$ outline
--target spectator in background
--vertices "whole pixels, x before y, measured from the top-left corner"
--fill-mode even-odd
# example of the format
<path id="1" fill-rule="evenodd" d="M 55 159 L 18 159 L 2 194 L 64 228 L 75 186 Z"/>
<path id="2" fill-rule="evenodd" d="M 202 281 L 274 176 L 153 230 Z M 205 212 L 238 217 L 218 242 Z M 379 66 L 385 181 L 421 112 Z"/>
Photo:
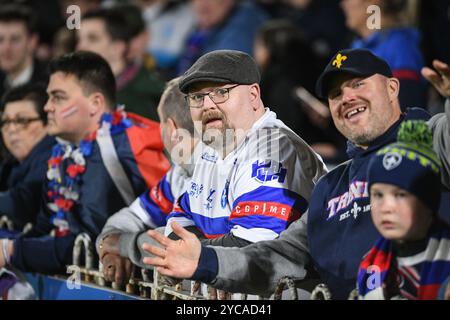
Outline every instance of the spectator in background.
<path id="1" fill-rule="evenodd" d="M 70 30 L 65 24 L 54 33 L 52 44 L 52 57 L 57 58 L 69 53 L 75 51 L 76 45 L 76 29 Z M 60 15 L 66 19 L 68 19 L 70 15 L 67 11 L 69 6 L 74 5 L 78 7 L 80 11 L 80 15 L 83 16 L 86 12 L 95 10 L 99 9 L 102 1 L 100 0 L 61 0 L 60 9 L 61 10 Z"/>
<path id="2" fill-rule="evenodd" d="M 191 0 L 197 21 L 196 29 L 190 35 L 184 48 L 184 52 L 179 62 L 178 69 L 178 73 L 181 74 L 187 70 L 198 58 L 206 53 L 216 50 L 225 49 L 239 50 L 251 55 L 253 54 L 253 41 L 258 28 L 268 19 L 267 14 L 260 8 L 249 1 L 225 0 Z"/>
<path id="3" fill-rule="evenodd" d="M 48 81 L 48 76 L 46 72 L 46 65 L 35 58 L 35 53 L 39 40 L 36 30 L 36 18 L 29 8 L 15 4 L 2 5 L 0 9 L 0 97 L 9 89 L 22 84 Z"/>
<path id="4" fill-rule="evenodd" d="M 345 138 L 335 129 L 330 116 L 322 123 L 318 123 L 312 116 L 314 111 L 307 107 L 304 101 L 300 101 L 296 90 L 302 87 L 309 92 L 313 92 L 315 83 L 320 73 L 317 59 L 299 29 L 290 20 L 272 20 L 265 23 L 256 34 L 254 51 L 256 61 L 261 71 L 261 93 L 264 104 L 270 107 L 284 123 L 306 141 L 314 149 L 314 143 L 321 143 L 321 149 L 316 151 L 324 150 L 326 144 L 331 151 L 320 153 L 326 161 L 337 162 L 344 159 L 338 155 L 345 153 Z M 327 106 L 322 107 L 328 112 Z M 341 159 L 332 159 L 337 157 Z"/>
<path id="5" fill-rule="evenodd" d="M 1 102 L 1 120 L 0 124 L 3 143 L 10 156 L 10 161 L 4 164 L 12 169 L 9 174 L 2 175 L 1 179 L 0 206 L 0 215 L 6 215 L 14 224 L 15 230 L 21 230 L 29 222 L 35 224 L 39 209 L 42 191 L 48 167 L 47 162 L 51 154 L 51 149 L 56 142 L 54 138 L 47 135 L 47 119 L 44 109 L 48 97 L 44 86 L 33 84 L 26 84 L 14 88 L 7 92 Z"/>
<path id="6" fill-rule="evenodd" d="M 153 0 L 147 1 L 141 0 L 136 2 L 141 6 L 147 30 L 150 36 L 150 40 L 147 46 L 147 52 L 153 56 L 155 61 L 156 67 L 166 79 L 171 79 L 176 73 L 176 66 L 180 57 L 183 52 L 185 43 L 189 34 L 193 31 L 196 21 L 194 13 L 190 1 L 178 0 Z"/>
<path id="7" fill-rule="evenodd" d="M 339 6 L 339 0 L 285 0 L 286 6 L 283 15 L 293 21 L 303 32 L 307 42 L 319 60 L 321 70 L 325 67 L 330 57 L 338 50 L 344 47 L 348 37 L 349 32 L 345 25 L 345 18 L 343 13 Z"/>
<path id="8" fill-rule="evenodd" d="M 159 122 L 156 108 L 164 87 L 164 83 L 155 72 L 149 71 L 144 65 L 127 59 L 132 41 L 137 32 L 135 27 L 137 24 L 130 24 L 125 12 L 113 9 L 99 9 L 99 10 L 87 12 L 82 18 L 81 23 L 81 28 L 78 32 L 78 37 L 77 50 L 88 50 L 102 55 L 110 65 L 116 78 L 117 88 L 117 103 L 125 105 L 126 111 L 133 112 Z M 145 24 L 140 23 L 141 27 Z"/>
<path id="9" fill-rule="evenodd" d="M 53 148 L 41 197 L 41 203 L 36 225 L 28 232 L 19 235 L 12 240 L 3 241 L 4 249 L 0 254 L 0 268 L 7 264 L 20 270 L 45 273 L 64 272 L 66 265 L 71 263 L 74 240 L 79 233 L 87 233 L 93 240 L 99 234 L 108 217 L 130 203 L 138 195 L 158 182 L 168 169 L 169 164 L 163 154 L 161 138 L 159 134 L 159 125 L 152 121 L 125 113 L 121 110 L 114 111 L 115 105 L 115 79 L 108 63 L 97 54 L 90 52 L 76 52 L 52 61 L 50 65 L 50 79 L 47 89 L 49 98 L 44 108 L 48 119 L 48 134 L 60 138 Z M 50 232 L 54 232 L 54 236 L 49 236 Z"/>
<path id="10" fill-rule="evenodd" d="M 408 107 L 423 107 L 427 105 L 425 87 L 425 82 L 421 76 L 420 71 L 424 64 L 423 58 L 420 48 L 420 35 L 417 29 L 407 26 L 408 22 L 406 18 L 407 0 L 342 0 L 341 5 L 345 13 L 347 26 L 357 34 L 358 38 L 351 45 L 352 48 L 363 48 L 368 49 L 383 59 L 387 61 L 392 70 L 394 76 L 400 80 L 401 87 L 400 94 L 400 104 L 403 112 Z M 368 19 L 370 15 L 367 11 L 369 5 L 377 5 L 381 11 L 381 29 L 373 29 L 368 27 Z"/>

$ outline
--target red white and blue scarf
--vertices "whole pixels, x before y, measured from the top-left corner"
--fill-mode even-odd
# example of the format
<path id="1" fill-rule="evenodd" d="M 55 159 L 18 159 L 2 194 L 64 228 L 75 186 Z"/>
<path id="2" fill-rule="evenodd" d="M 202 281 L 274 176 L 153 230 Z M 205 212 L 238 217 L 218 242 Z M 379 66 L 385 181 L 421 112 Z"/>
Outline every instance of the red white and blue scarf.
<path id="1" fill-rule="evenodd" d="M 86 139 L 82 140 L 78 146 L 65 142 L 60 142 L 53 147 L 51 157 L 48 161 L 48 169 L 47 173 L 48 185 L 47 197 L 48 199 L 47 206 L 53 213 L 50 219 L 51 223 L 55 226 L 55 236 L 60 237 L 69 234 L 69 225 L 67 220 L 67 216 L 73 209 L 75 205 L 79 202 L 81 177 L 86 170 L 86 159 L 91 156 L 94 143 L 98 130 L 89 135 Z M 100 126 L 99 130 L 109 131 L 111 135 L 115 135 L 124 131 L 132 125 L 123 109 L 119 107 L 115 112 L 103 114 L 99 122 Z"/>
<path id="2" fill-rule="evenodd" d="M 436 299 L 441 285 L 450 275 L 450 227 L 442 224 L 435 227 L 430 235 L 425 249 L 419 253 L 412 256 L 404 257 L 397 257 L 394 252 L 394 246 L 393 242 L 382 237 L 378 239 L 375 245 L 363 259 L 358 272 L 357 285 L 360 298 L 365 299 L 386 299 L 386 290 L 390 292 L 397 292 L 403 298 L 425 300 L 432 300 Z M 415 293 L 417 294 L 412 295 L 402 288 L 405 282 L 415 285 Z"/>

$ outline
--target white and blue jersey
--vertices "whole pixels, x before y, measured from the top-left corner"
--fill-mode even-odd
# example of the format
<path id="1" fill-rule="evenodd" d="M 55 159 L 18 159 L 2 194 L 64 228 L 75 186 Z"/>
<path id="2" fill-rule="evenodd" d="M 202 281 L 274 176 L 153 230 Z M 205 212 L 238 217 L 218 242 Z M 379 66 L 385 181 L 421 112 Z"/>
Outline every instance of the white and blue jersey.
<path id="1" fill-rule="evenodd" d="M 223 159 L 219 155 L 216 151 L 204 145 L 196 164 L 192 178 L 186 192 L 178 199 L 173 211 L 168 217 L 167 235 L 172 232 L 169 222 L 176 221 L 184 226 L 197 226 L 207 238 L 215 238 L 231 232 L 233 235 L 251 242 L 275 239 L 293 221 L 297 219 L 306 211 L 312 190 L 318 179 L 326 172 L 326 168 L 319 156 L 300 138 L 277 118 L 274 112 L 267 109 L 265 113 L 253 126 L 241 144 Z"/>
<path id="2" fill-rule="evenodd" d="M 195 161 L 195 156 L 193 155 L 191 159 L 191 164 L 182 167 L 182 166 L 175 164 L 171 168 L 163 178 L 153 188 L 149 189 L 142 194 L 130 205 L 130 209 L 135 215 L 141 219 L 143 223 L 149 227 L 154 228 L 165 226 L 168 214 L 172 212 L 175 200 L 185 192 L 189 186 L 190 178 L 191 178 Z M 198 145 L 194 150 L 194 154 L 199 147 Z"/>

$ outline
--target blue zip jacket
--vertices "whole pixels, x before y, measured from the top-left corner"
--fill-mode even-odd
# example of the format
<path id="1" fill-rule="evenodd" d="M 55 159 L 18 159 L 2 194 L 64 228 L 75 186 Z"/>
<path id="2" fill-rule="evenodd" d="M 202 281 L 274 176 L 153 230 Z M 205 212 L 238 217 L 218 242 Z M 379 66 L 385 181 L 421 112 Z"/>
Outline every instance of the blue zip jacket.
<path id="1" fill-rule="evenodd" d="M 65 272 L 65 266 L 72 263 L 72 251 L 75 238 L 79 233 L 86 232 L 94 240 L 100 232 L 109 216 L 127 206 L 120 193 L 110 176 L 103 162 L 98 144 L 94 141 L 91 155 L 85 158 L 86 162 L 86 170 L 81 176 L 79 191 L 80 196 L 79 200 L 66 217 L 69 227 L 69 233 L 59 237 L 53 237 L 48 234 L 56 227 L 49 221 L 53 213 L 48 207 L 47 187 L 44 188 L 41 201 L 41 207 L 35 227 L 29 233 L 19 235 L 14 241 L 14 252 L 11 258 L 11 264 L 20 270 L 29 272 L 52 273 Z M 120 133 L 111 136 L 120 162 L 133 188 L 134 194 L 137 196 L 155 185 L 164 175 L 169 167 L 169 163 L 163 153 L 163 147 L 158 124 L 149 120 L 151 124 L 145 129 L 141 130 L 137 126 L 133 126 Z M 67 163 L 63 162 L 62 167 L 65 171 Z"/>
<path id="2" fill-rule="evenodd" d="M 32 150 L 26 159 L 21 163 L 17 163 L 13 166 L 8 178 L 7 185 L 8 189 L 0 193 L 0 215 L 6 215 L 9 219 L 13 221 L 16 230 L 22 230 L 25 225 L 29 222 L 35 224 L 39 210 L 42 190 L 46 176 L 47 166 L 47 161 L 50 156 L 52 148 L 56 141 L 53 137 L 45 136 Z"/>

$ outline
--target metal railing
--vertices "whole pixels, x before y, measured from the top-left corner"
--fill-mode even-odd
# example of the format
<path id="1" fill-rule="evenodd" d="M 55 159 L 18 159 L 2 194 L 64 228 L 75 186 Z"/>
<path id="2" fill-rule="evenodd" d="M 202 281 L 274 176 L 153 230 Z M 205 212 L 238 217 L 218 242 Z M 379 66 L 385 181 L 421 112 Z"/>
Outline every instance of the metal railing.
<path id="1" fill-rule="evenodd" d="M 73 251 L 73 264 L 67 268 L 77 268 L 82 276 L 82 280 L 87 283 L 93 283 L 99 286 L 109 288 L 120 291 L 124 291 L 129 294 L 145 299 L 158 300 L 203 300 L 211 299 L 211 295 L 208 289 L 206 293 L 192 293 L 193 281 L 186 280 L 182 281 L 174 281 L 159 274 L 156 269 L 152 271 L 134 266 L 132 275 L 125 287 L 121 288 L 114 282 L 110 282 L 106 281 L 103 273 L 103 265 L 99 261 L 98 268 L 94 265 L 96 261 L 94 246 L 93 242 L 87 233 L 83 233 L 78 235 L 75 241 Z M 302 289 L 311 292 L 310 300 L 331 300 L 332 296 L 330 291 L 326 285 L 314 279 L 304 280 L 299 280 L 288 277 L 283 277 L 278 283 L 271 299 L 278 300 L 284 299 L 295 300 L 299 300 L 298 289 Z M 240 300 L 248 300 L 248 294 L 234 294 L 232 298 Z M 348 299 L 354 300 L 358 299 L 358 294 L 356 290 L 353 290 Z M 84 253 L 84 265 L 82 265 L 82 253 Z M 266 299 L 259 295 L 257 298 L 261 300 Z"/>

